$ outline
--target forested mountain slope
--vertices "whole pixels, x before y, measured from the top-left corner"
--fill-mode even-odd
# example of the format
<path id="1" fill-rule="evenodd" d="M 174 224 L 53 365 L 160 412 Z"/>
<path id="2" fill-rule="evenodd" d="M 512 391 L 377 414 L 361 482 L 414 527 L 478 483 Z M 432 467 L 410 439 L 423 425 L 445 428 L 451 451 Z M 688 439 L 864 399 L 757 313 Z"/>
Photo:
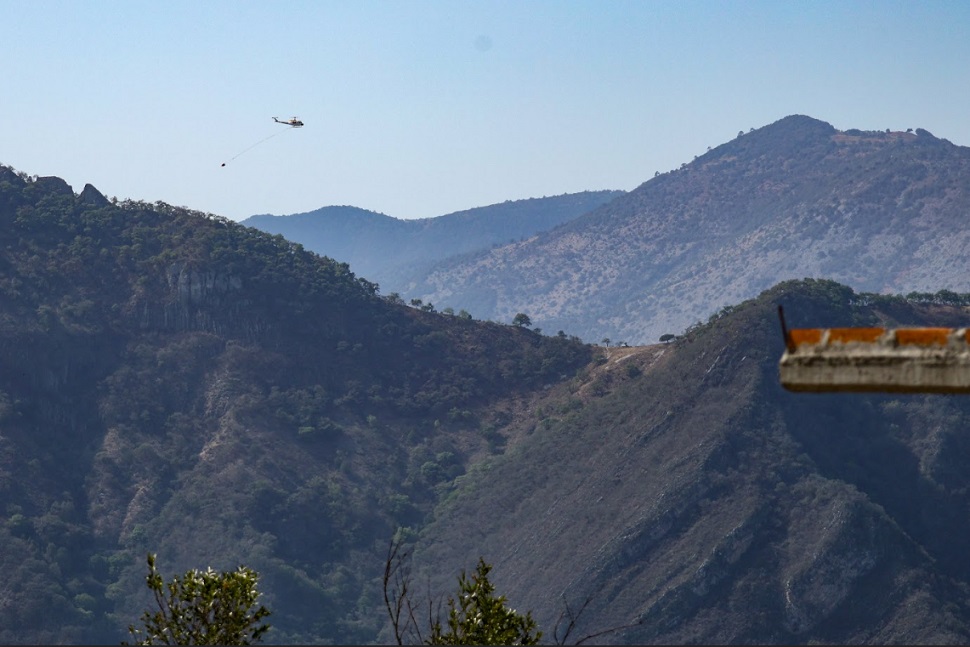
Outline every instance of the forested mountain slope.
<path id="1" fill-rule="evenodd" d="M 896 293 L 970 290 L 966 261 L 970 245 L 970 151 L 926 132 L 838 131 L 829 124 L 804 116 L 790 116 L 712 149 L 676 170 L 661 174 L 599 209 L 532 238 L 465 258 L 443 262 L 405 296 L 465 309 L 477 317 L 505 321 L 517 312 L 529 313 L 535 324 L 547 330 L 565 330 L 595 344 L 604 338 L 650 344 L 666 333 L 677 334 L 725 306 L 750 298 L 779 281 L 808 276 L 834 279 L 862 291 Z"/>
<path id="2" fill-rule="evenodd" d="M 384 293 L 398 292 L 406 296 L 435 263 L 444 259 L 520 240 L 573 219 L 598 207 L 621 195 L 623 191 L 588 191 L 580 193 L 512 201 L 431 218 L 403 220 L 350 206 L 326 207 L 307 213 L 284 216 L 258 215 L 246 219 L 241 223 L 274 234 L 279 234 L 314 251 L 347 263 L 356 274 L 380 285 Z"/>
<path id="3" fill-rule="evenodd" d="M 495 566 L 491 579 L 517 609 L 531 611 L 549 636 L 566 603 L 575 612 L 591 597 L 573 637 L 630 624 L 635 626 L 600 638 L 619 644 L 966 644 L 970 639 L 970 518 L 970 400 L 965 396 L 794 394 L 780 388 L 777 365 L 783 346 L 775 307 L 781 302 L 793 326 L 929 324 L 966 326 L 968 294 L 961 297 L 963 307 L 924 295 L 919 302 L 861 294 L 829 281 L 785 282 L 691 330 L 672 344 L 610 350 L 601 366 L 533 403 L 533 416 L 519 421 L 509 452 L 481 463 L 466 476 L 419 541 L 416 563 L 434 578 L 432 588 L 447 590 L 448 579 L 481 556 Z"/>
<path id="4" fill-rule="evenodd" d="M 398 527 L 417 540 L 416 583 L 428 573 L 436 592 L 453 591 L 455 576 L 482 556 L 495 565 L 493 581 L 517 609 L 532 609 L 548 639 L 565 602 L 574 610 L 590 598 L 574 636 L 633 623 L 601 639 L 636 643 L 967 643 L 970 639 L 968 429 L 970 406 L 965 396 L 814 395 L 783 392 L 776 367 L 783 348 L 775 308 L 781 302 L 793 327 L 890 324 L 966 325 L 970 297 L 943 290 L 900 298 L 861 293 L 827 280 L 785 282 L 690 329 L 673 343 L 634 348 L 593 348 L 567 336 L 431 313 L 386 299 L 347 265 L 309 252 L 297 244 L 223 219 L 166 205 L 110 201 L 89 185 L 78 195 L 59 178 L 30 178 L 0 166 L 0 641 L 7 643 L 117 643 L 150 601 L 144 582 L 146 552 L 157 552 L 162 573 L 246 565 L 259 571 L 272 626 L 268 641 L 286 643 L 363 643 L 388 638 L 379 580 L 388 540 Z"/>
<path id="5" fill-rule="evenodd" d="M 157 552 L 159 568 L 166 575 L 194 568 L 232 569 L 243 563 L 259 571 L 275 642 L 368 642 L 385 622 L 378 580 L 388 539 L 398 526 L 416 526 L 475 457 L 501 451 L 505 441 L 488 414 L 494 403 L 556 383 L 588 363 L 592 349 L 566 337 L 544 337 L 529 330 L 427 313 L 386 301 L 344 264 L 315 255 L 296 244 L 219 218 L 158 203 L 111 202 L 89 185 L 78 195 L 58 177 L 31 178 L 0 166 L 0 643 L 118 643 L 150 602 L 144 582 L 146 552 Z"/>

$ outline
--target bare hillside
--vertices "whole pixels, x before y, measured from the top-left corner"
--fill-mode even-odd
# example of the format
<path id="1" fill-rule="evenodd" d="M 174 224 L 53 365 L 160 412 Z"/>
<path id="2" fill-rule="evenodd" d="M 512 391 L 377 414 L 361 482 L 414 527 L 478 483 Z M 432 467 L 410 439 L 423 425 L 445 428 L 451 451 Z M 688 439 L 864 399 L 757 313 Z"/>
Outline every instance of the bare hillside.
<path id="1" fill-rule="evenodd" d="M 654 342 L 664 333 L 678 334 L 726 306 L 750 298 L 781 280 L 809 277 L 834 279 L 861 291 L 882 293 L 935 292 L 943 288 L 960 292 L 970 289 L 965 260 L 970 248 L 970 151 L 926 132 L 840 131 L 821 121 L 794 115 L 721 145 L 676 170 L 659 176 L 597 210 L 530 239 L 439 265 L 408 296 L 467 310 L 477 317 L 506 321 L 523 311 L 543 330 L 563 330 L 595 343 L 604 337 L 640 344 Z"/>

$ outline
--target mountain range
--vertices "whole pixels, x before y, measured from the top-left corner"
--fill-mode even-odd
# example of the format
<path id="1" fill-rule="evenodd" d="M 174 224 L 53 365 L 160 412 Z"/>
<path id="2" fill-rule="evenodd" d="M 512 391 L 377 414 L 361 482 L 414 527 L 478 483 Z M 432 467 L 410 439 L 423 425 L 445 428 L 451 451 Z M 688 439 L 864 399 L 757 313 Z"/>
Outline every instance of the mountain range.
<path id="1" fill-rule="evenodd" d="M 405 298 L 468 311 L 476 317 L 508 322 L 517 312 L 527 313 L 540 329 L 566 331 L 594 344 L 606 339 L 642 344 L 682 330 L 785 279 L 823 276 L 866 292 L 897 293 L 970 290 L 964 259 L 970 246 L 970 150 L 936 137 L 926 130 L 888 131 L 839 130 L 818 119 L 795 115 L 738 136 L 598 207 L 519 241 L 474 251 L 463 248 L 418 276 L 409 273 L 406 285 L 394 284 Z M 319 253 L 332 254 L 356 268 L 357 257 L 327 244 L 332 222 L 313 220 L 314 238 L 293 237 Z M 372 245 L 372 233 L 356 227 L 360 240 Z M 352 219 L 340 225 L 355 230 Z M 381 285 L 395 283 L 382 276 Z"/>
<path id="2" fill-rule="evenodd" d="M 964 644 L 970 641 L 970 569 L 966 562 L 970 492 L 969 400 L 958 395 L 794 394 L 780 388 L 777 364 L 783 348 L 777 305 L 794 326 L 966 325 L 970 295 L 953 278 L 960 249 L 959 208 L 965 150 L 925 133 L 839 132 L 818 121 L 796 116 L 751 132 L 623 195 L 588 194 L 597 206 L 514 243 L 441 261 L 453 267 L 539 250 L 601 230 L 600 243 L 642 239 L 631 223 L 649 220 L 666 243 L 644 275 L 666 248 L 670 271 L 716 283 L 727 300 L 738 276 L 710 274 L 698 228 L 717 241 L 759 240 L 777 205 L 821 204 L 819 196 L 844 196 L 812 231 L 820 241 L 854 240 L 856 255 L 881 250 L 861 232 L 906 222 L 909 256 L 883 262 L 920 279 L 906 295 L 819 278 L 767 282 L 761 292 L 720 305 L 666 343 L 592 345 L 523 307 L 542 329 L 409 306 L 341 259 L 322 256 L 283 236 L 170 204 L 109 200 L 91 184 L 78 193 L 60 178 L 31 176 L 0 166 L 0 643 L 118 643 L 152 601 L 144 582 L 149 551 L 166 579 L 189 568 L 231 569 L 243 563 L 260 573 L 261 602 L 272 610 L 267 643 L 387 643 L 390 639 L 380 580 L 392 536 L 412 547 L 414 581 L 434 599 L 454 591 L 457 576 L 482 557 L 493 566 L 492 581 L 513 607 L 532 611 L 548 641 L 562 635 L 562 614 L 578 616 L 572 638 L 609 643 Z M 687 288 L 664 301 L 694 316 L 702 311 Z M 628 259 L 630 250 L 592 247 L 587 260 Z M 847 156 L 844 178 L 819 173 L 840 150 Z M 735 170 L 738 188 L 714 180 L 716 167 Z M 605 304 L 616 281 L 594 291 Z M 664 198 L 667 217 L 645 207 Z M 536 262 L 533 283 L 539 284 L 545 265 Z"/>
<path id="3" fill-rule="evenodd" d="M 286 216 L 258 215 L 242 220 L 243 224 L 298 242 L 312 251 L 349 263 L 355 273 L 379 284 L 385 293 L 409 294 L 436 264 L 445 259 L 525 239 L 585 213 L 620 195 L 622 191 L 590 191 L 581 193 L 506 202 L 488 207 L 480 207 L 435 218 L 404 220 L 354 207 L 342 206 L 325 207 L 311 212 Z"/>

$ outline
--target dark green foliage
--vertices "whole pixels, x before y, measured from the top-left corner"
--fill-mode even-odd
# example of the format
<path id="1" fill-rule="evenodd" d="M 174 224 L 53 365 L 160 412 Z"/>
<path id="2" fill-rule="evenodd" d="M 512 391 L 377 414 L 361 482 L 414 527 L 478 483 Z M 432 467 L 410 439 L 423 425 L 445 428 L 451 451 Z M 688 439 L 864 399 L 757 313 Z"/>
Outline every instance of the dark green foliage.
<path id="1" fill-rule="evenodd" d="M 346 265 L 311 253 L 299 245 L 219 218 L 159 203 L 100 201 L 88 191 L 83 200 L 57 179 L 30 180 L 0 166 L 0 556 L 0 577 L 16 594 L 4 612 L 0 643 L 117 643 L 141 608 L 142 558 L 150 546 L 177 567 L 207 562 L 217 569 L 244 562 L 256 568 L 274 614 L 274 639 L 286 643 L 372 642 L 380 626 L 379 604 L 371 596 L 380 554 L 375 542 L 401 523 L 420 526 L 477 453 L 489 453 L 504 443 L 500 432 L 486 439 L 480 431 L 494 403 L 568 378 L 589 360 L 589 349 L 574 339 L 550 339 L 505 326 L 406 308 L 378 297 L 375 284 L 356 277 Z M 412 467 L 412 449 L 428 450 Z"/>
<path id="2" fill-rule="evenodd" d="M 383 598 L 389 621 L 389 627 L 397 644 L 506 645 L 537 644 L 542 635 L 529 611 L 524 616 L 505 605 L 506 598 L 495 594 L 495 589 L 488 577 L 492 567 L 480 557 L 475 574 L 468 578 L 463 570 L 459 578 L 459 588 L 456 596 L 449 596 L 447 629 L 441 624 L 440 603 L 436 608 L 429 589 L 426 601 L 414 591 L 411 570 L 411 549 L 405 547 L 405 542 L 415 539 L 413 534 L 401 529 L 396 533 L 389 546 L 382 578 Z M 576 624 L 571 621 L 566 632 L 567 637 Z M 582 614 L 582 610 L 577 614 L 568 613 L 571 620 Z"/>
<path id="3" fill-rule="evenodd" d="M 257 589 L 258 574 L 243 565 L 233 571 L 217 573 L 210 568 L 205 571 L 189 570 L 180 578 L 176 575 L 171 582 L 165 583 L 155 567 L 155 554 L 149 554 L 147 559 L 149 570 L 145 583 L 152 592 L 158 610 L 144 613 L 142 617 L 143 628 L 128 627 L 131 635 L 139 640 L 134 644 L 143 645 L 247 645 L 260 641 L 269 628 L 262 620 L 270 615 L 270 611 L 261 605 L 255 608 L 260 594 Z"/>
<path id="4" fill-rule="evenodd" d="M 428 643 L 441 645 L 533 645 L 538 643 L 542 635 L 529 611 L 524 616 L 507 606 L 505 596 L 495 594 L 495 587 L 487 577 L 492 567 L 480 558 L 475 572 L 469 579 L 463 570 L 458 580 L 458 591 L 455 597 L 449 597 L 447 604 L 449 610 L 446 630 L 439 621 L 433 624 Z"/>

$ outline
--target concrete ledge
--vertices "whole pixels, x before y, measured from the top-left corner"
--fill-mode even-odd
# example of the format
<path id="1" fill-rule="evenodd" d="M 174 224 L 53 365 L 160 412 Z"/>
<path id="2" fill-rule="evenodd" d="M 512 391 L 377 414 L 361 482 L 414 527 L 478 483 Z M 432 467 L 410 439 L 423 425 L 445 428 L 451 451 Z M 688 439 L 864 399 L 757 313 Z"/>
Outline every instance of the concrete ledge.
<path id="1" fill-rule="evenodd" d="M 779 363 L 781 382 L 787 390 L 803 392 L 853 392 L 876 391 L 924 393 L 970 393 L 970 331 L 965 328 L 905 328 L 893 329 L 871 328 L 834 328 L 830 329 L 798 329 L 789 331 L 786 350 Z"/>

